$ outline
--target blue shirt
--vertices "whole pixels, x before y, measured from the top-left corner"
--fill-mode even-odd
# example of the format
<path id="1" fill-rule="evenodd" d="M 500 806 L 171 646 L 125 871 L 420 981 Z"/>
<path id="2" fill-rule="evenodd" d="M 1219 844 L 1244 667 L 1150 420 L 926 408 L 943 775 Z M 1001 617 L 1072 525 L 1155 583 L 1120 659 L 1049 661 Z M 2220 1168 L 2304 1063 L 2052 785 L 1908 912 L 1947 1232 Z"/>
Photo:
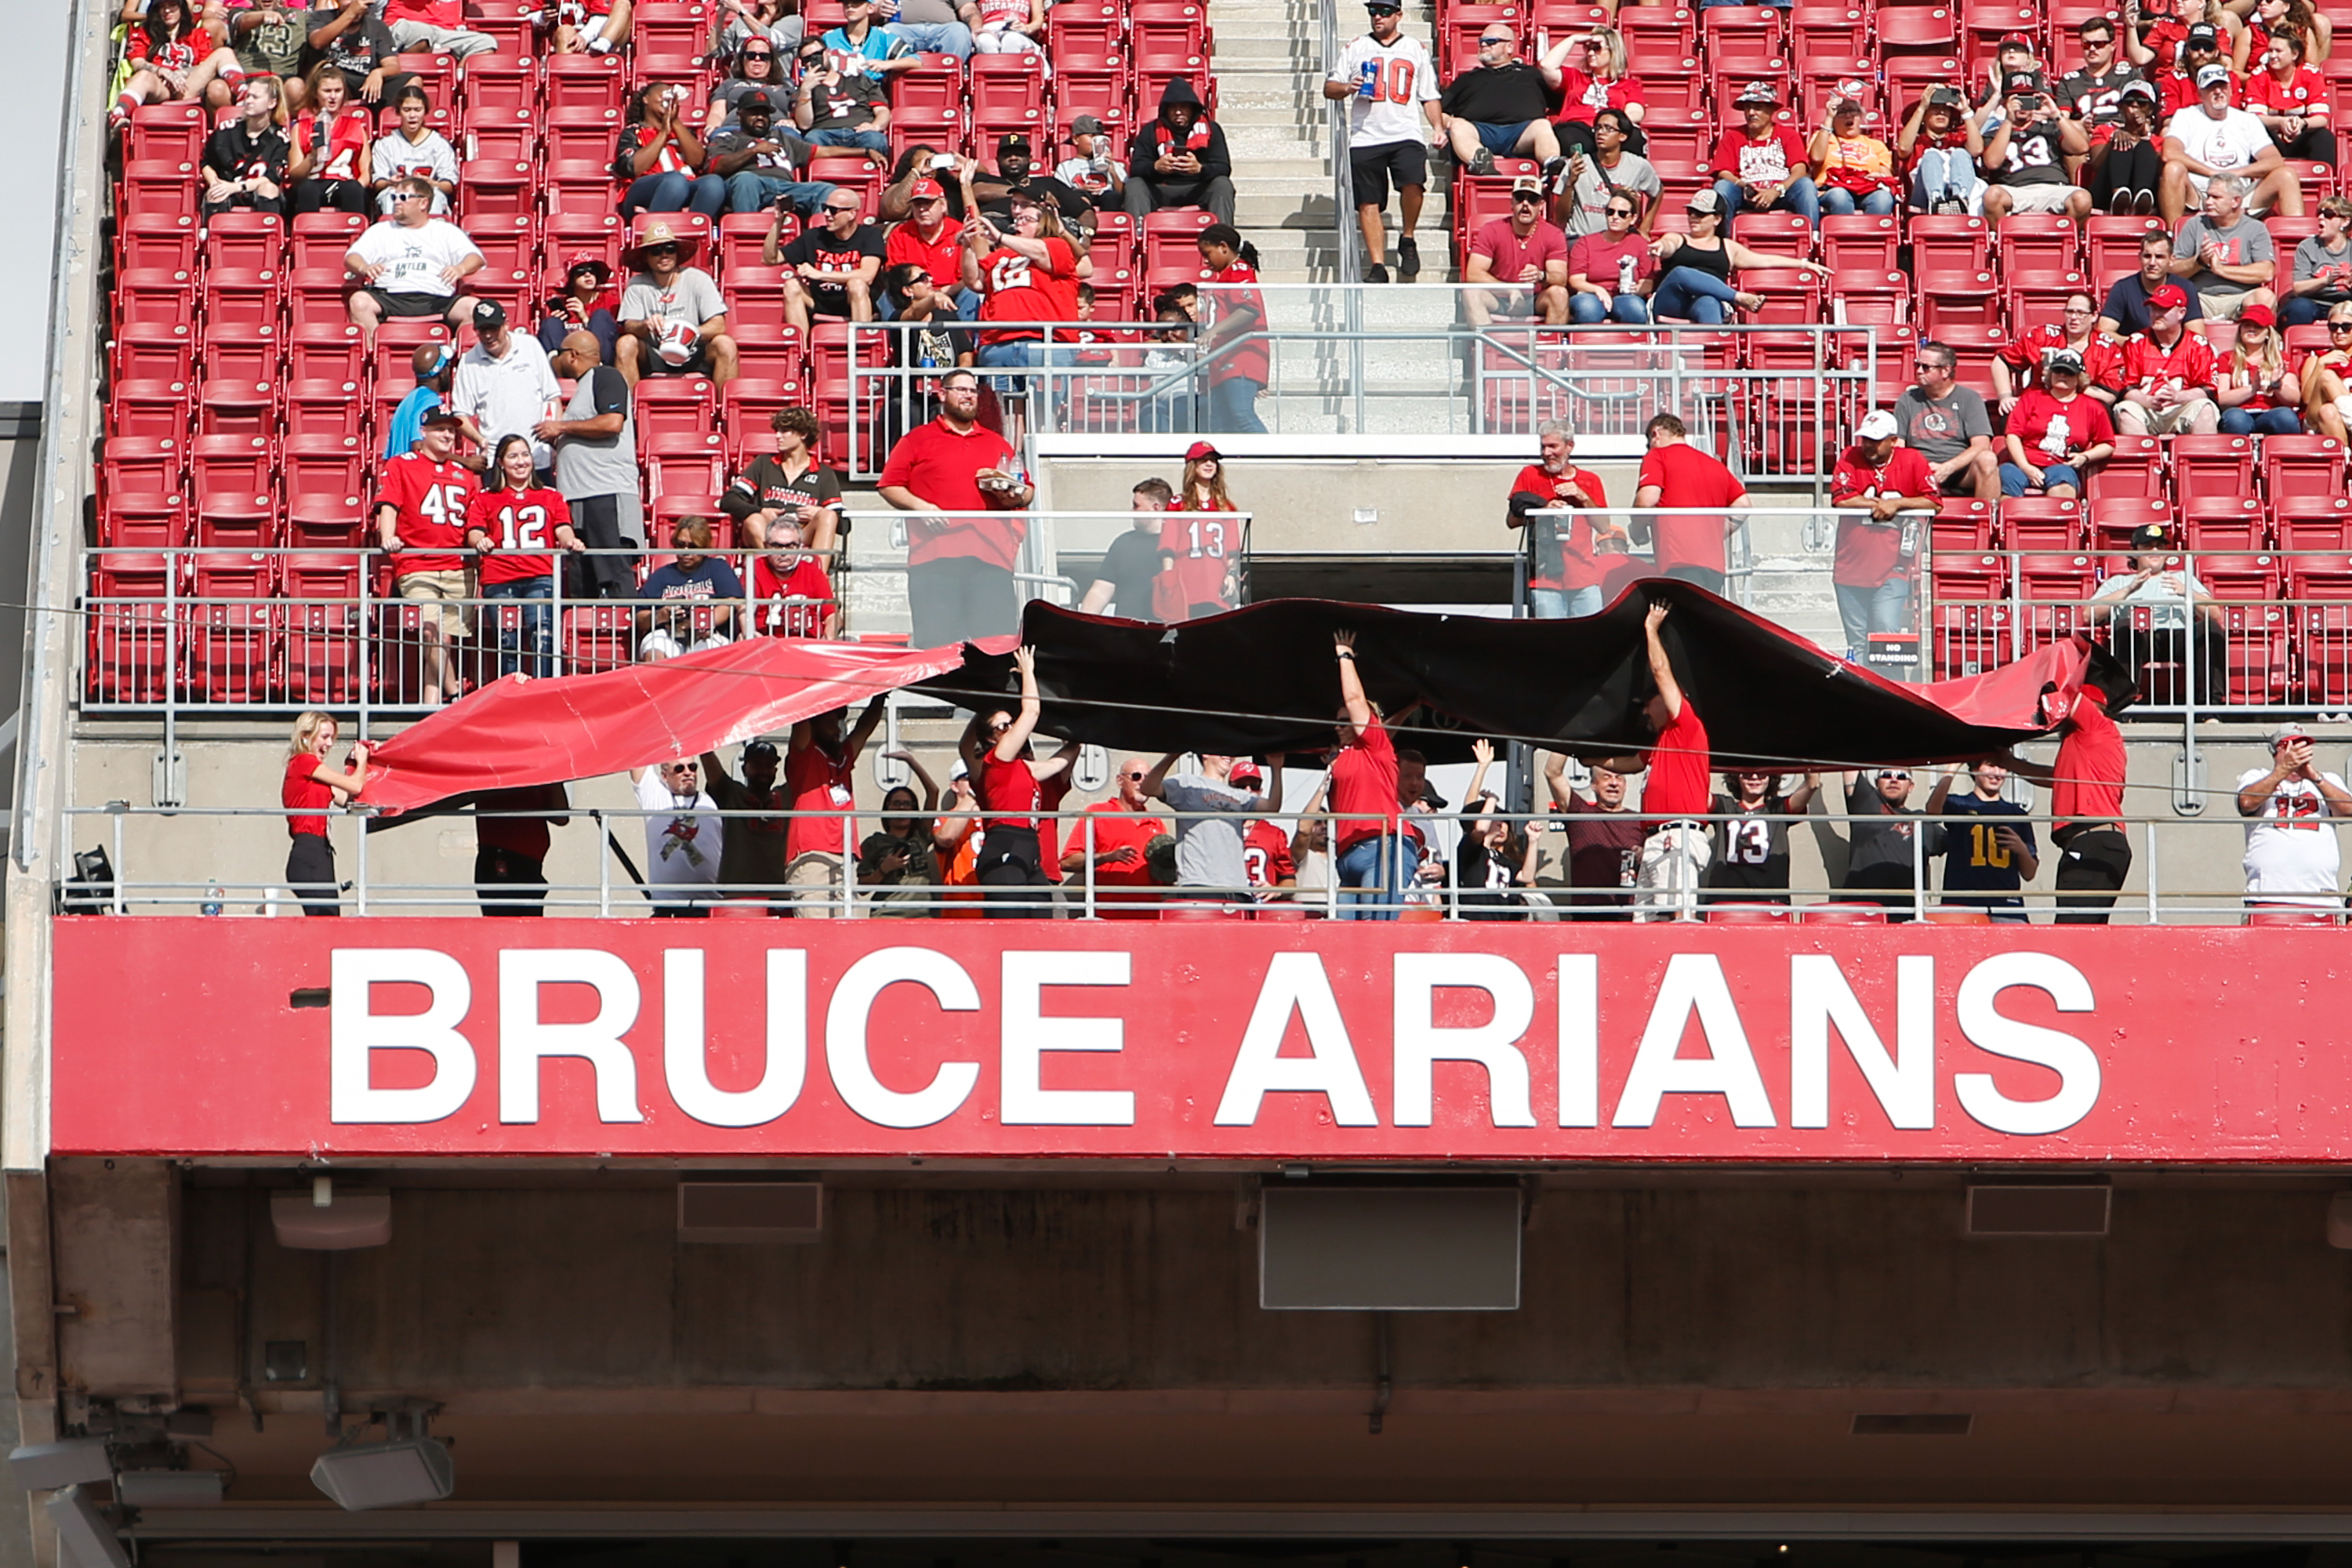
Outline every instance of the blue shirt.
<path id="1" fill-rule="evenodd" d="M 903 37 L 877 25 L 870 26 L 863 43 L 852 43 L 844 26 L 829 30 L 823 37 L 822 42 L 829 53 L 841 56 L 858 56 L 868 59 L 884 60 L 901 58 L 916 52 L 910 43 Z"/>
<path id="2" fill-rule="evenodd" d="M 423 412 L 443 402 L 442 394 L 431 386 L 420 384 L 398 405 L 388 424 L 383 457 L 388 459 L 408 454 L 421 437 Z"/>
<path id="3" fill-rule="evenodd" d="M 2026 807 L 2005 800 L 1984 800 L 1972 793 L 1962 795 L 1956 790 L 1945 801 L 1944 816 L 1977 819 L 1947 826 L 1945 832 L 1943 884 L 1948 901 L 1975 907 L 2022 908 L 2021 897 L 1948 898 L 1953 892 L 2005 892 L 2014 895 L 2022 884 L 2012 853 L 1996 840 L 1997 830 L 2004 826 L 2015 830 L 2031 852 L 2039 853 Z"/>

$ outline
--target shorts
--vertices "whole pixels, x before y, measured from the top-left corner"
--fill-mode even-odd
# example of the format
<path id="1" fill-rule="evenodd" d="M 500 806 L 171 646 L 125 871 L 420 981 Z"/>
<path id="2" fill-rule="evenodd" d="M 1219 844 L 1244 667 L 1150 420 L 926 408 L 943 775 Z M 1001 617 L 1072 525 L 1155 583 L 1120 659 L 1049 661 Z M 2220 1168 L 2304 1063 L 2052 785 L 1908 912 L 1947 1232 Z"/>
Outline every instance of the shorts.
<path id="1" fill-rule="evenodd" d="M 459 570 L 415 572 L 400 575 L 396 581 L 400 596 L 406 601 L 439 603 L 438 623 L 444 637 L 457 640 L 471 636 L 465 602 L 477 596 L 469 574 Z"/>
<path id="2" fill-rule="evenodd" d="M 1359 206 L 1385 206 L 1391 184 L 1400 190 L 1427 186 L 1427 148 L 1417 139 L 1350 150 L 1350 163 L 1355 200 Z"/>
<path id="3" fill-rule="evenodd" d="M 2216 405 L 2208 398 L 2200 396 L 2162 410 L 2140 406 L 2137 416 L 2143 423 L 2146 433 L 2154 436 L 2167 436 L 2189 432 L 2195 418 L 2200 412 L 2212 410 Z"/>
<path id="4" fill-rule="evenodd" d="M 713 631 L 700 637 L 683 640 L 665 627 L 656 627 L 644 634 L 639 645 L 639 658 L 648 660 L 672 658 L 685 653 L 728 646 L 731 640 L 728 634 Z"/>
<path id="5" fill-rule="evenodd" d="M 1997 187 L 2007 191 L 2011 198 L 2011 211 L 2015 214 L 2060 214 L 2064 212 L 2070 200 L 2080 188 L 2070 184 L 2043 183 L 2021 185 L 2008 185 Z"/>
<path id="6" fill-rule="evenodd" d="M 436 318 L 446 315 L 455 302 L 454 296 L 404 291 L 394 292 L 371 287 L 362 290 L 376 301 L 386 318 Z"/>
<path id="7" fill-rule="evenodd" d="M 2231 292 L 2214 292 L 2198 291 L 2197 299 L 2204 319 L 2235 321 L 2252 298 L 2255 290 L 2248 289 Z"/>
<path id="8" fill-rule="evenodd" d="M 1494 124 L 1472 122 L 1483 147 L 1497 156 L 1510 156 L 1516 153 L 1522 135 L 1532 126 L 1543 122 L 1534 120 L 1509 124 Z"/>

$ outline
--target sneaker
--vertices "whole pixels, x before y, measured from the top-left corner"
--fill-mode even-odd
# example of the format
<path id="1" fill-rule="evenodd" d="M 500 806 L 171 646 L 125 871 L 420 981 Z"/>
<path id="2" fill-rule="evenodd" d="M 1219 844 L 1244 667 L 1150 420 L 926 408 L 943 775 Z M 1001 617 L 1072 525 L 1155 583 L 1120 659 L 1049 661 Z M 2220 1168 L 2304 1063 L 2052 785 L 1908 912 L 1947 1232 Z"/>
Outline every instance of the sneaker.
<path id="1" fill-rule="evenodd" d="M 1470 169 L 1474 175 L 1487 176 L 1495 174 L 1495 157 L 1490 150 L 1481 145 L 1471 160 Z"/>
<path id="2" fill-rule="evenodd" d="M 1367 283 L 1384 284 L 1390 282 L 1390 274 L 1385 265 L 1376 263 L 1370 266 L 1365 269 L 1364 279 Z"/>
<path id="3" fill-rule="evenodd" d="M 1564 156 L 1556 156 L 1543 163 L 1541 173 L 1548 191 L 1556 193 L 1564 188 L 1563 178 L 1570 166 L 1570 160 Z"/>
<path id="4" fill-rule="evenodd" d="M 1412 237 L 1400 238 L 1398 245 L 1398 276 L 1401 281 L 1411 282 L 1416 279 L 1421 270 L 1421 260 L 1416 241 Z"/>
<path id="5" fill-rule="evenodd" d="M 2111 196 L 2108 211 L 2111 216 L 2130 216 L 2134 201 L 2134 192 L 2118 189 Z"/>
<path id="6" fill-rule="evenodd" d="M 2156 213 L 2158 205 L 2156 192 L 2144 188 L 2136 193 L 2133 216 L 2151 216 Z"/>

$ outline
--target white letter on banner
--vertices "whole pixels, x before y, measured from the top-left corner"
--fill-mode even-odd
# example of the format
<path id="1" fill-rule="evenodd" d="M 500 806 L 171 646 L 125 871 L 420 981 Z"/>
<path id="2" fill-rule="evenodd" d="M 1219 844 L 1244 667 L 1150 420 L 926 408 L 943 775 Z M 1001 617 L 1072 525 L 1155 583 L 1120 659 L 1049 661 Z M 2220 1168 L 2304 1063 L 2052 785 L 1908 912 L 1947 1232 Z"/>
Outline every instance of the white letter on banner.
<path id="1" fill-rule="evenodd" d="M 330 1116 L 334 1123 L 423 1123 L 446 1119 L 462 1107 L 477 1082 L 477 1058 L 471 1043 L 457 1028 L 471 1006 L 470 979 L 460 962 L 436 949 L 334 949 L 331 954 Z M 371 1085 L 372 1051 L 412 1048 L 428 1053 L 436 1062 L 433 1079 L 421 1087 L 377 1089 Z M 426 1010 L 416 1015 L 376 1015 L 370 1010 L 372 984 L 421 984 L 430 993 Z"/>
<path id="2" fill-rule="evenodd" d="M 1559 954 L 1558 985 L 1559 1126 L 1593 1129 L 1599 1125 L 1598 1095 L 1598 954 Z"/>
<path id="3" fill-rule="evenodd" d="M 1775 1117 L 1717 957 L 1686 952 L 1671 958 L 1612 1121 L 1616 1127 L 1653 1126 L 1664 1093 L 1720 1094 L 1726 1098 L 1734 1124 L 1743 1127 L 1775 1127 Z M 1711 1055 L 1685 1060 L 1676 1054 L 1689 1018 L 1696 1010 Z"/>
<path id="4" fill-rule="evenodd" d="M 921 1090 L 905 1094 L 887 1088 L 875 1077 L 867 1051 L 866 1030 L 870 1011 L 880 993 L 895 983 L 915 984 L 929 989 L 945 1012 L 978 1011 L 981 1004 L 975 985 L 961 965 L 942 953 L 915 946 L 880 949 L 861 957 L 843 974 L 829 1002 L 826 1024 L 826 1051 L 829 1072 L 845 1104 L 858 1116 L 877 1125 L 898 1129 L 919 1129 L 943 1121 L 961 1107 L 977 1082 L 980 1065 L 966 1061 L 943 1061 L 930 1083 Z"/>
<path id="5" fill-rule="evenodd" d="M 2101 1067 L 2095 1052 L 2075 1037 L 2002 1016 L 1995 1005 L 2000 992 L 2013 986 L 2033 987 L 2050 994 L 2060 1012 L 2088 1013 L 2095 1008 L 2095 994 L 2086 977 L 2072 964 L 2048 953 L 2011 952 L 1982 961 L 1963 979 L 1956 999 L 1957 1021 L 1963 1035 L 1981 1051 L 2048 1068 L 2062 1079 L 2057 1094 L 2042 1101 L 2018 1101 L 2000 1094 L 1990 1073 L 1956 1074 L 1953 1086 L 1963 1109 L 1980 1124 L 1999 1132 L 2029 1136 L 2058 1132 L 2078 1121 L 2095 1107 L 2101 1088 Z"/>
<path id="6" fill-rule="evenodd" d="M 1372 1127 L 1380 1124 L 1319 955 L 1292 952 L 1273 956 L 1213 1121 L 1218 1126 L 1253 1126 L 1267 1092 L 1322 1093 L 1328 1099 L 1335 1125 Z M 1293 1010 L 1300 1016 L 1311 1055 L 1304 1058 L 1283 1058 L 1279 1054 Z"/>
<path id="7" fill-rule="evenodd" d="M 1046 1051 L 1118 1052 L 1123 1049 L 1123 1019 L 1116 1017 L 1045 1016 L 1042 1014 L 1041 991 L 1046 985 L 1125 986 L 1130 983 L 1131 956 L 1126 952 L 1058 951 L 1007 952 L 1002 955 L 1001 1123 L 1004 1125 L 1074 1125 L 1131 1126 L 1134 1122 L 1134 1094 L 1124 1090 L 1047 1090 L 1041 1086 L 1041 1055 Z"/>
<path id="8" fill-rule="evenodd" d="M 1895 1129 L 1932 1130 L 1936 1112 L 1934 959 L 1926 955 L 1906 955 L 1897 959 L 1896 1048 L 1892 1059 L 1833 956 L 1819 953 L 1792 955 L 1790 973 L 1791 1127 L 1825 1129 L 1829 1124 L 1830 1028 L 1834 1026 Z"/>
<path id="9" fill-rule="evenodd" d="M 807 959 L 805 950 L 771 950 L 767 955 L 765 1068 L 758 1086 L 744 1091 L 718 1090 L 709 1079 L 706 1053 L 704 956 L 700 949 L 664 951 L 665 1078 L 671 1098 L 688 1117 L 707 1125 L 734 1128 L 757 1126 L 777 1120 L 793 1107 L 804 1084 L 807 1052 Z"/>
<path id="10" fill-rule="evenodd" d="M 634 973 L 618 955 L 600 950 L 503 950 L 499 956 L 499 1118 L 502 1123 L 533 1123 L 539 1120 L 541 1061 L 548 1057 L 577 1057 L 589 1061 L 593 1070 L 598 1120 L 604 1123 L 640 1122 L 635 1058 L 623 1037 L 637 1020 L 642 994 Z M 550 984 L 583 984 L 594 989 L 599 1002 L 596 1016 L 585 1024 L 547 1024 L 540 1016 L 540 988 Z"/>
<path id="11" fill-rule="evenodd" d="M 1476 1062 L 1486 1070 L 1492 1126 L 1533 1127 L 1528 1067 L 1517 1045 L 1533 1020 L 1534 989 L 1517 965 L 1501 955 L 1475 953 L 1399 952 L 1393 958 L 1394 1015 L 1392 1026 L 1395 1126 L 1431 1126 L 1433 1113 L 1433 1066 L 1438 1059 Z M 1486 991 L 1494 1002 L 1494 1017 L 1477 1026 L 1441 1027 L 1433 1022 L 1436 990 L 1442 988 L 1467 988 Z"/>

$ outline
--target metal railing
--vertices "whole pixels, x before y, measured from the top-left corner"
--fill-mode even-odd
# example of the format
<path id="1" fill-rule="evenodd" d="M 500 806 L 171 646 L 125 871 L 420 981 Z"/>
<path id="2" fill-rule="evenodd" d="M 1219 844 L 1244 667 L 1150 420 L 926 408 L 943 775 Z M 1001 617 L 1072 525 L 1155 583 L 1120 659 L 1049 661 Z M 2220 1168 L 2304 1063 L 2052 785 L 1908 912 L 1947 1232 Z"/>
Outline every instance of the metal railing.
<path id="1" fill-rule="evenodd" d="M 1296 885 L 1177 886 L 1169 841 L 1154 834 L 1139 880 L 1101 876 L 1102 828 L 1124 817 L 1072 810 L 1034 814 L 1054 826 L 1044 863 L 1070 863 L 1056 885 L 982 885 L 971 873 L 980 856 L 960 857 L 965 823 L 985 839 L 971 805 L 912 817 L 918 833 L 877 842 L 877 813 L 572 807 L 568 812 L 480 813 L 593 826 L 596 875 L 529 885 L 417 872 L 445 863 L 437 847 L 407 849 L 381 832 L 356 834 L 346 878 L 299 890 L 268 866 L 283 852 L 285 812 L 259 806 L 142 808 L 118 802 L 66 812 L 72 844 L 106 850 L 110 879 L 56 881 L 57 909 L 68 914 L 297 914 L 307 898 L 354 915 L 445 916 L 489 912 L 604 917 L 667 913 L 886 918 L 1184 918 L 1617 921 L 1635 920 L 2046 921 L 2061 911 L 2126 924 L 2238 924 L 2258 907 L 2308 920 L 2341 920 L 2346 899 L 2336 890 L 2250 896 L 2241 884 L 2200 880 L 2173 869 L 2178 859 L 2214 861 L 2215 835 L 2241 836 L 2259 824 L 2229 812 L 2200 822 L 2137 815 L 2120 816 L 2132 852 L 2130 878 L 2110 900 L 2085 909 L 2052 888 L 2060 851 L 2032 816 L 1890 816 L 1819 808 L 1823 794 L 1804 815 L 1691 816 L 1711 845 L 1706 871 L 1629 847 L 1618 881 L 1575 884 L 1567 878 L 1570 835 L 1607 827 L 1609 815 L 1495 814 L 1486 818 L 1410 814 L 1423 846 L 1385 876 L 1371 854 L 1360 888 L 1343 887 L 1326 847 L 1339 823 L 1374 818 L 1270 812 L 1299 867 Z M 648 880 L 635 859 L 661 836 L 646 826 L 682 816 L 777 825 L 799 817 L 853 850 L 816 871 L 758 884 Z M 1814 839 L 1824 874 L 1732 886 L 1719 881 L 1724 831 L 1769 821 Z M 1977 830 L 2003 826 L 2031 830 L 2041 867 L 2017 887 L 1945 887 L 1936 862 L 1951 850 L 1987 865 Z M 1506 858 L 1522 864 L 1527 834 L 1538 842 L 1536 876 L 1504 889 L 1459 878 L 1460 836 L 1493 822 L 1515 836 Z M 927 837 L 938 880 L 881 868 L 895 847 Z M 1874 846 L 1867 880 L 1846 868 L 1856 831 L 1895 833 L 1892 847 Z M 1151 806 L 1143 813 L 1163 830 L 1208 817 Z M 2326 819 L 2271 829 L 2333 834 Z M 1922 769 L 1910 798 L 1925 803 L 1931 787 Z"/>
<path id="2" fill-rule="evenodd" d="M 1344 286 L 1355 286 L 1362 281 L 1363 259 L 1360 254 L 1350 150 L 1353 99 L 1325 100 L 1327 152 L 1332 169 L 1335 256 L 1339 281 Z M 1326 74 L 1336 68 L 1342 53 L 1342 32 L 1338 16 L 1338 0 L 1322 0 L 1318 7 L 1320 58 Z"/>
<path id="3" fill-rule="evenodd" d="M 1835 462 L 1843 433 L 1868 412 L 1880 373 L 1876 328 L 1837 324 L 1547 327 L 1523 320 L 1473 324 L 1462 299 L 1493 286 L 1201 285 L 1198 332 L 1191 341 L 1152 341 L 1156 326 L 1113 323 L 1037 323 L 1039 364 L 978 367 L 1004 398 L 1023 404 L 1027 436 L 1140 437 L 1231 432 L 1215 428 L 1207 391 L 1244 352 L 1264 351 L 1267 374 L 1255 410 L 1271 436 L 1331 451 L 1330 437 L 1371 437 L 1387 455 L 1438 456 L 1429 443 L 1447 437 L 1531 438 L 1541 422 L 1557 418 L 1638 453 L 1643 425 L 1657 412 L 1679 413 L 1696 439 L 1748 477 L 1822 483 Z M 929 384 L 943 367 L 921 365 L 906 348 L 910 326 L 877 321 L 852 326 L 850 469 L 857 479 L 877 478 L 891 439 L 933 416 Z M 1265 331 L 1208 347 L 1202 342 L 1235 291 L 1247 291 L 1264 310 Z"/>

